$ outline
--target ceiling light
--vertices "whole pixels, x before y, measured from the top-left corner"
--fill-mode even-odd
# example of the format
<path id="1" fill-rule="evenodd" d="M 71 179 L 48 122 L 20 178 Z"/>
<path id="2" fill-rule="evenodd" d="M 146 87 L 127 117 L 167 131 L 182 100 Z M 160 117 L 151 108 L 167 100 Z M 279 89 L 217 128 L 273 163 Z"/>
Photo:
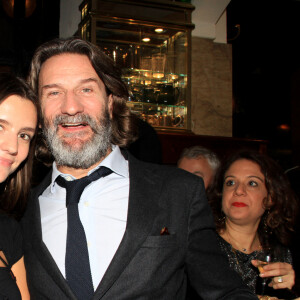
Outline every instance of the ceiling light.
<path id="1" fill-rule="evenodd" d="M 166 31 L 162 28 L 156 28 L 154 31 L 157 33 L 162 33 Z"/>

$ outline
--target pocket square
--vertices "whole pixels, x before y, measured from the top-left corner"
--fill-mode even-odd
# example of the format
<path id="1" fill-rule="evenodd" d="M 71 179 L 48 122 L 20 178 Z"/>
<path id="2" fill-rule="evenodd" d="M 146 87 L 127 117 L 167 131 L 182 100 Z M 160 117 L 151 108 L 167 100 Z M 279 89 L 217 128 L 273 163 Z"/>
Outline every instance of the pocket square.
<path id="1" fill-rule="evenodd" d="M 170 235 L 170 234 L 167 227 L 163 227 L 160 232 L 160 235 Z"/>

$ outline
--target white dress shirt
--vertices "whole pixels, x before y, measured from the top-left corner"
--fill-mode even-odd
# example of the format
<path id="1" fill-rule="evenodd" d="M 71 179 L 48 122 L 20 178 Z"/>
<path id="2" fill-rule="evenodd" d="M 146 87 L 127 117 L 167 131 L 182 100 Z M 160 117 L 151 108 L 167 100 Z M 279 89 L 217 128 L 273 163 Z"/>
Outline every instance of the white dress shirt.
<path id="1" fill-rule="evenodd" d="M 86 234 L 94 289 L 96 289 L 108 267 L 121 241 L 125 231 L 127 219 L 129 188 L 129 178 L 128 163 L 121 154 L 119 147 L 113 146 L 112 152 L 94 169 L 89 172 L 89 174 L 101 166 L 105 166 L 111 169 L 113 173 L 103 178 L 98 179 L 87 186 L 83 192 L 78 206 L 80 218 Z M 63 174 L 57 170 L 56 164 L 54 162 L 51 183 L 39 198 L 41 214 L 42 232 L 43 241 L 47 247 L 64 277 L 65 277 L 65 259 L 66 245 L 67 225 L 66 190 L 55 183 L 55 180 L 60 174 L 68 180 L 74 180 L 75 178 L 68 174 Z"/>

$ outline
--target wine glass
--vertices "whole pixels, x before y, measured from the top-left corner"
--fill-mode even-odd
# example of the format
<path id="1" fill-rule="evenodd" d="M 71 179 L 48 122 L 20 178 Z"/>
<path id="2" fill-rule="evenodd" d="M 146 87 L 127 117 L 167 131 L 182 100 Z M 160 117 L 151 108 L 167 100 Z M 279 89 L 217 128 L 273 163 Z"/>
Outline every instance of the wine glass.
<path id="1" fill-rule="evenodd" d="M 257 257 L 256 258 L 258 261 L 258 265 L 257 267 L 260 273 L 263 273 L 264 271 L 263 267 L 271 262 L 271 256 L 270 249 L 263 249 L 257 253 Z M 260 295 L 264 295 L 265 291 L 265 287 L 267 283 L 268 278 L 261 278 L 261 290 L 259 293 Z"/>

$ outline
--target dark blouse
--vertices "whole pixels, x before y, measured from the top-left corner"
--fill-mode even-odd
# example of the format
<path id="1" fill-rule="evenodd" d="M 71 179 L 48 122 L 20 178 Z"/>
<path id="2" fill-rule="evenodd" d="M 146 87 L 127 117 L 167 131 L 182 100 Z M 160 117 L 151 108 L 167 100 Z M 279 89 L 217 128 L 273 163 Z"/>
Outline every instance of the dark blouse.
<path id="1" fill-rule="evenodd" d="M 256 294 L 257 285 L 259 286 L 260 282 L 257 280 L 260 280 L 259 273 L 258 269 L 251 264 L 251 260 L 256 259 L 257 255 L 260 252 L 256 251 L 249 254 L 244 253 L 240 251 L 236 250 L 233 251 L 231 244 L 224 240 L 221 236 L 217 235 L 218 239 L 221 249 L 226 255 L 229 262 L 230 267 L 240 274 L 245 284 Z M 272 259 L 273 262 L 284 262 L 292 264 L 292 258 L 290 250 L 282 246 L 278 246 L 276 253 Z M 266 290 L 266 294 L 268 295 L 276 293 L 280 293 L 284 291 L 282 291 L 269 288 L 268 293 Z M 286 299 L 291 299 L 288 295 Z M 293 293 L 290 297 L 294 298 Z M 290 293 L 286 291 L 284 292 Z"/>
<path id="2" fill-rule="evenodd" d="M 14 220 L 5 215 L 0 214 L 0 249 L 4 254 L 8 263 L 6 267 L 0 267 L 0 300 L 4 300 L 10 299 L 17 300 L 21 300 L 21 296 L 14 277 L 12 273 L 11 268 L 23 255 L 22 248 L 22 237 L 18 223 Z"/>

